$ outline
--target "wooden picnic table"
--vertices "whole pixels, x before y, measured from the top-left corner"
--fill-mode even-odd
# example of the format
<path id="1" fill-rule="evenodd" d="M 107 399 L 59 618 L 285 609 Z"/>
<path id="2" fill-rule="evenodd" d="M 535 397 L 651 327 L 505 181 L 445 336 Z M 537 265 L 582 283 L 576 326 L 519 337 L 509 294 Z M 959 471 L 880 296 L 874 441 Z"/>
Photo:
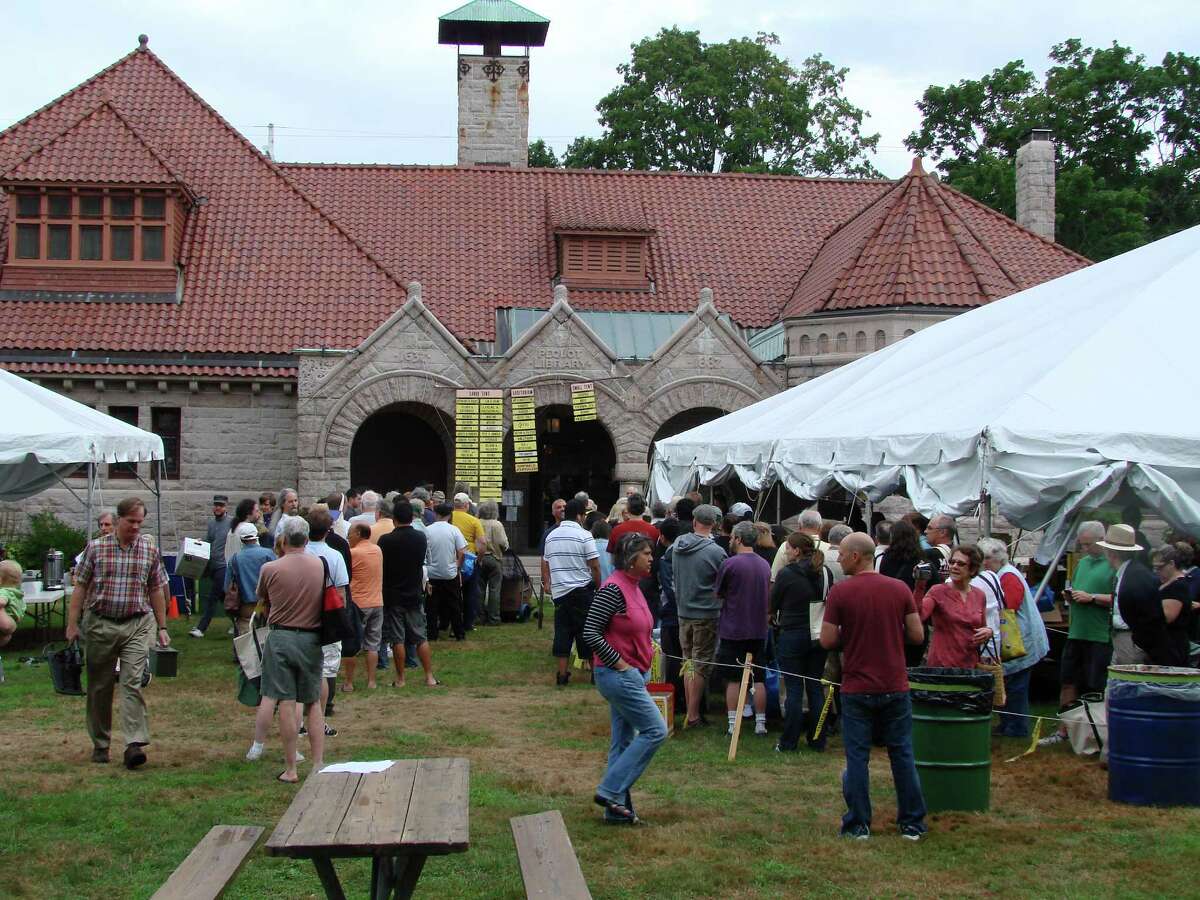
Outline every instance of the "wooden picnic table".
<path id="1" fill-rule="evenodd" d="M 341 900 L 345 897 L 332 862 L 335 858 L 372 857 L 371 899 L 410 898 L 427 857 L 467 851 L 469 844 L 468 800 L 469 760 L 461 758 L 434 758 L 417 760 L 398 760 L 387 770 L 376 773 L 316 773 L 309 776 L 280 821 L 265 847 L 268 855 L 312 859 L 328 899 Z"/>

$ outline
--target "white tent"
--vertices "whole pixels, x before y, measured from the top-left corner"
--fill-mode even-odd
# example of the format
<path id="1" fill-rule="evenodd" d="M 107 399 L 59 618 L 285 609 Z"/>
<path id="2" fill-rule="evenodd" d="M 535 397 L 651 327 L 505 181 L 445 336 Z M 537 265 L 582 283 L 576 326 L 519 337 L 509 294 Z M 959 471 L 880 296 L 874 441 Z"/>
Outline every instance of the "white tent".
<path id="1" fill-rule="evenodd" d="M 0 369 L 0 409 L 4 413 L 0 425 L 0 500 L 15 500 L 33 495 L 60 481 L 83 464 L 89 464 L 89 502 L 96 464 L 163 460 L 164 452 L 161 437 L 125 423 L 6 371 Z"/>
<path id="2" fill-rule="evenodd" d="M 1190 409 L 1191 370 L 1200 329 L 1200 226 L 944 321 L 805 384 L 656 444 L 650 491 L 661 498 L 682 492 L 693 479 L 712 485 L 735 475 L 751 490 L 763 490 L 778 481 L 800 498 L 817 498 L 840 486 L 876 501 L 902 488 L 922 513 L 969 514 L 986 494 L 1008 520 L 1026 529 L 1063 528 L 1075 509 L 1109 501 L 1122 486 L 1178 528 L 1200 534 L 1200 425 Z"/>

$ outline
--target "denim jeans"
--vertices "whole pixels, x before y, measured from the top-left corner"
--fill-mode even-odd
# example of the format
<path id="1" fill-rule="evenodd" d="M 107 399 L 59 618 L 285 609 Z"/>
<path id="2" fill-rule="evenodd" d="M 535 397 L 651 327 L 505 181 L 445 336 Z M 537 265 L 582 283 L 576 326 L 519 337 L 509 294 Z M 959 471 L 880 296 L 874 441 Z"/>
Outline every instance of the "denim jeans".
<path id="1" fill-rule="evenodd" d="M 910 694 L 906 691 L 880 694 L 842 694 L 842 731 L 847 767 L 843 775 L 843 791 L 847 806 L 841 829 L 843 833 L 859 833 L 870 827 L 872 815 L 870 799 L 868 766 L 871 752 L 873 732 L 877 730 L 887 746 L 898 803 L 897 824 L 901 829 L 909 828 L 924 832 L 926 808 L 915 765 L 912 744 L 912 717 Z"/>
<path id="2" fill-rule="evenodd" d="M 596 687 L 610 705 L 612 735 L 606 771 L 596 791 L 599 796 L 618 803 L 627 803 L 629 790 L 643 772 L 667 735 L 666 724 L 645 687 L 649 676 L 632 667 L 621 672 L 603 665 L 594 669 Z"/>
<path id="3" fill-rule="evenodd" d="M 478 557 L 475 566 L 469 579 L 464 579 L 462 584 L 463 600 L 463 609 L 464 629 L 472 629 L 480 616 L 481 568 Z"/>
<path id="4" fill-rule="evenodd" d="M 1032 666 L 1019 672 L 1005 676 L 1004 682 L 1005 686 L 1006 704 L 999 714 L 1000 720 L 998 731 L 1001 735 L 1012 737 L 1029 737 L 1030 731 L 1031 719 L 1021 717 L 1029 714 L 1029 690 Z"/>
<path id="5" fill-rule="evenodd" d="M 812 640 L 807 629 L 789 629 L 780 632 L 776 644 L 778 662 L 787 691 L 787 698 L 783 731 L 779 741 L 780 750 L 796 750 L 802 733 L 814 747 L 825 747 L 825 733 L 815 742 L 812 738 L 824 701 L 824 694 L 820 680 L 824 671 L 827 653 L 817 642 Z M 808 711 L 804 711 L 804 696 L 807 695 Z"/>

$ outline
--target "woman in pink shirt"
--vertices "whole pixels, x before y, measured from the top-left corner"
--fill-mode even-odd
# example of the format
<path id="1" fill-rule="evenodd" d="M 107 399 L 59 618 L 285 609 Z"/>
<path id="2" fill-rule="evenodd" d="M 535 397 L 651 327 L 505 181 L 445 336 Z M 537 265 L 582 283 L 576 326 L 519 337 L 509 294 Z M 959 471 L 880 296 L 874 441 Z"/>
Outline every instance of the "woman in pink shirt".
<path id="1" fill-rule="evenodd" d="M 913 595 L 923 620 L 933 622 L 933 635 L 926 663 L 930 667 L 975 668 L 980 658 L 979 647 L 991 639 L 993 632 L 985 623 L 986 598 L 980 589 L 969 584 L 982 565 L 982 554 L 973 544 L 956 547 L 949 560 L 950 581 L 932 586 L 926 592 L 926 579 L 918 577 Z"/>
<path id="2" fill-rule="evenodd" d="M 630 790 L 668 734 L 664 721 L 646 688 L 653 653 L 651 641 L 653 618 L 638 583 L 651 572 L 652 544 L 643 534 L 632 532 L 621 537 L 613 554 L 617 567 L 592 598 L 581 638 L 594 654 L 593 668 L 596 687 L 610 704 L 612 735 L 606 770 L 593 798 L 605 811 L 604 822 L 616 825 L 641 824 L 632 806 Z"/>

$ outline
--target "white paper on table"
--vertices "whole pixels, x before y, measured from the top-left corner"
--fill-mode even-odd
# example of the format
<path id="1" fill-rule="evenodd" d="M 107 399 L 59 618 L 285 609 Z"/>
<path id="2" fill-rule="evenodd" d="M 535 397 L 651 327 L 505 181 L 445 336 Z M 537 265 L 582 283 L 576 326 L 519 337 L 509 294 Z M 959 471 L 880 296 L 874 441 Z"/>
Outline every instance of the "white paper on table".
<path id="1" fill-rule="evenodd" d="M 355 761 L 329 765 L 320 770 L 320 774 L 348 773 L 365 774 L 383 772 L 394 764 L 395 760 L 378 760 L 376 761 Z"/>

